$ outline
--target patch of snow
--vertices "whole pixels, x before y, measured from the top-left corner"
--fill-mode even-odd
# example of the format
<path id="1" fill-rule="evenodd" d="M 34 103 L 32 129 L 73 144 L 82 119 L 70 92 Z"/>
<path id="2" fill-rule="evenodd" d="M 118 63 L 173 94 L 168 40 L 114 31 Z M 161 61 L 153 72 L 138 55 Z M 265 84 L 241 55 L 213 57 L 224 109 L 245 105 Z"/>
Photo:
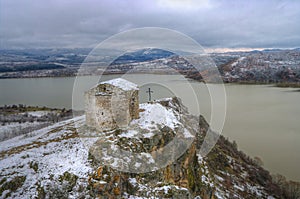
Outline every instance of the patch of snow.
<path id="1" fill-rule="evenodd" d="M 148 197 L 144 197 L 129 195 L 127 194 L 125 195 L 127 199 L 148 199 Z M 153 199 L 155 198 L 150 198 Z"/>
<path id="2" fill-rule="evenodd" d="M 198 163 L 201 164 L 203 163 L 203 158 L 200 153 L 195 154 L 197 155 Z"/>
<path id="3" fill-rule="evenodd" d="M 220 190 L 218 190 L 213 194 L 217 197 L 216 198 L 220 199 L 224 199 L 225 197 L 221 194 Z"/>
<path id="4" fill-rule="evenodd" d="M 115 152 L 119 150 L 120 149 L 118 145 L 112 144 L 111 143 L 110 148 L 113 149 L 111 150 Z"/>
<path id="5" fill-rule="evenodd" d="M 134 137 L 139 133 L 135 130 L 128 130 L 128 131 L 121 133 L 123 134 L 118 135 L 119 137 L 132 138 Z"/>
<path id="6" fill-rule="evenodd" d="M 102 180 L 100 180 L 99 183 L 102 184 L 107 184 L 107 182 Z"/>
<path id="7" fill-rule="evenodd" d="M 215 177 L 218 181 L 223 182 L 224 180 L 225 179 L 217 175 L 215 175 Z"/>
<path id="8" fill-rule="evenodd" d="M 156 103 L 154 104 L 147 103 L 143 104 L 140 104 L 140 109 L 144 109 L 146 110 L 140 113 L 140 118 L 132 121 L 131 124 L 137 124 L 143 128 L 151 130 L 157 128 L 157 125 L 160 125 L 167 126 L 174 130 L 176 126 L 178 126 L 180 123 L 176 117 L 173 111 L 168 109 L 160 104 Z"/>
<path id="9" fill-rule="evenodd" d="M 207 174 L 205 175 L 202 175 L 201 177 L 201 181 L 205 184 L 211 187 L 214 187 L 214 185 L 211 179 L 207 176 L 206 175 L 209 175 Z"/>
<path id="10" fill-rule="evenodd" d="M 256 195 L 261 197 L 262 195 L 262 187 L 258 186 L 254 186 L 247 184 L 245 185 L 247 185 L 247 189 L 251 191 L 251 193 L 256 194 Z"/>
<path id="11" fill-rule="evenodd" d="M 118 168 L 120 160 L 121 159 L 115 158 L 113 158 L 113 163 L 111 163 L 111 166 L 114 168 Z"/>
<path id="12" fill-rule="evenodd" d="M 27 114 L 33 116 L 37 117 L 41 117 L 48 114 L 49 113 L 51 112 L 49 111 L 30 111 L 25 113 L 29 113 Z"/>
<path id="13" fill-rule="evenodd" d="M 141 157 L 143 157 L 147 159 L 149 163 L 155 163 L 155 161 L 150 153 L 145 153 L 143 152 L 138 155 Z"/>
<path id="14" fill-rule="evenodd" d="M 249 174 L 245 171 L 244 170 L 241 174 L 241 178 L 242 176 L 245 180 L 246 178 L 248 175 Z"/>
<path id="15" fill-rule="evenodd" d="M 237 59 L 238 60 L 234 62 L 230 65 L 233 67 L 235 66 L 240 62 L 246 58 L 247 57 L 241 57 Z"/>
<path id="16" fill-rule="evenodd" d="M 96 96 L 101 95 L 102 96 L 106 96 L 111 95 L 105 92 L 96 92 L 95 94 Z"/>
<path id="17" fill-rule="evenodd" d="M 185 127 L 183 134 L 185 138 L 194 138 L 194 137 Z"/>
<path id="18" fill-rule="evenodd" d="M 150 138 L 154 136 L 155 134 L 151 132 L 143 134 L 143 137 L 146 138 Z"/>
<path id="19" fill-rule="evenodd" d="M 235 184 L 234 183 L 234 187 L 233 185 L 234 189 L 237 189 L 243 192 L 244 191 L 244 187 L 239 186 Z"/>
<path id="20" fill-rule="evenodd" d="M 137 168 L 138 168 L 143 164 L 136 162 L 135 164 L 136 169 Z"/>
<path id="21" fill-rule="evenodd" d="M 208 184 L 208 178 L 204 175 L 201 176 L 201 181 L 207 184 Z"/>
<path id="22" fill-rule="evenodd" d="M 167 185 L 165 186 L 153 188 L 155 189 L 152 191 L 164 191 L 165 194 L 168 194 L 169 190 L 173 189 L 174 188 L 178 190 L 181 190 L 188 191 L 188 189 L 183 187 L 181 187 L 174 185 Z"/>
<path id="23" fill-rule="evenodd" d="M 166 97 L 168 98 L 163 98 L 155 100 L 155 102 L 162 102 L 167 101 L 171 101 L 173 99 L 170 97 Z"/>
<path id="24" fill-rule="evenodd" d="M 136 178 L 129 178 L 128 180 L 130 184 L 132 184 L 134 186 L 138 185 Z"/>
<path id="25" fill-rule="evenodd" d="M 126 91 L 133 90 L 139 90 L 138 85 L 135 84 L 122 78 L 118 78 L 114 79 L 102 82 L 99 84 L 109 84 L 119 88 Z"/>

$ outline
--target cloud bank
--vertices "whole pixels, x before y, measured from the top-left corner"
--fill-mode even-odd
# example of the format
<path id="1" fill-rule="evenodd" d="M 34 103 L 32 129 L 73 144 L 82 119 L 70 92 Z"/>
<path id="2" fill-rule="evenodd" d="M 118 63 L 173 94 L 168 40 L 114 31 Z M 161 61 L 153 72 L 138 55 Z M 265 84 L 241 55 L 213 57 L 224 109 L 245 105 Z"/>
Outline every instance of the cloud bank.
<path id="1" fill-rule="evenodd" d="M 249 1 L 239 0 L 127 0 L 52 0 L 43 1 L 37 0 L 0 0 L 0 48 L 14 48 L 69 47 L 94 47 L 100 42 L 115 34 L 132 28 L 155 27 L 170 28 L 181 32 L 191 37 L 207 48 L 288 48 L 300 46 L 300 26 L 299 22 L 300 14 L 300 1 L 258 0 Z"/>

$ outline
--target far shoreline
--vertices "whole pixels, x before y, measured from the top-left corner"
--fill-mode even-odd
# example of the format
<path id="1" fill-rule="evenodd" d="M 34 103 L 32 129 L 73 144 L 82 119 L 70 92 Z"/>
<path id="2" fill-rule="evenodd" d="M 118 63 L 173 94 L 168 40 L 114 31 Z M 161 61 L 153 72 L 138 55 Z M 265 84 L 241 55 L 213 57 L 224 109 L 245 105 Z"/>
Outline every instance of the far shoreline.
<path id="1" fill-rule="evenodd" d="M 273 87 L 282 88 L 300 88 L 300 82 L 266 82 L 248 81 L 223 81 L 223 84 L 227 84 L 246 85 L 269 85 Z M 1 77 L 0 75 L 0 80 L 4 80 L 21 79 L 33 79 L 52 78 L 70 78 L 74 77 L 75 78 L 79 76 L 75 75 L 53 76 L 49 75 L 47 76 L 28 76 L 8 77 Z M 177 75 L 179 74 L 169 73 L 154 73 L 156 72 L 150 74 L 156 75 Z M 186 77 L 186 78 L 191 80 L 192 81 L 206 84 L 206 82 L 199 80 L 194 79 L 192 78 Z M 105 76 L 108 75 L 121 75 L 126 73 L 109 73 L 101 74 Z M 87 75 L 81 75 L 78 77 L 93 76 L 100 76 L 100 74 L 98 75 L 94 75 L 91 74 Z M 144 73 L 140 72 L 142 73 L 127 73 L 130 74 L 138 74 L 136 75 L 143 74 L 148 74 L 150 73 Z M 300 93 L 300 89 L 296 91 L 299 91 Z M 207 82 L 210 83 L 214 83 L 212 82 Z M 218 84 L 220 83 L 215 83 Z"/>

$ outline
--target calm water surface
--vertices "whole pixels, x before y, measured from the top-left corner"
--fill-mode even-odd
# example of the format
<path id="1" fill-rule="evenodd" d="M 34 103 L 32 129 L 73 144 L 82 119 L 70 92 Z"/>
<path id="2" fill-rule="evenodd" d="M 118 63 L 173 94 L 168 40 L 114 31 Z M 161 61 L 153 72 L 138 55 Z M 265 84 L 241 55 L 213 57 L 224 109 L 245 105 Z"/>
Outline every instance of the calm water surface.
<path id="1" fill-rule="evenodd" d="M 242 85 L 228 84 L 225 85 L 227 96 L 227 112 L 225 124 L 222 134 L 228 137 L 232 140 L 236 140 L 240 149 L 252 156 L 257 156 L 263 159 L 264 165 L 273 173 L 280 173 L 291 179 L 300 181 L 300 104 L 300 92 L 295 92 L 296 89 L 284 88 L 277 88 L 266 85 Z M 21 79 L 8 79 L 0 80 L 0 105 L 11 104 L 22 104 L 55 107 L 72 107 L 72 96 L 73 86 L 75 78 L 71 77 L 65 78 L 43 78 Z M 140 102 L 146 102 L 148 98 L 146 91 L 149 87 L 154 91 L 152 98 L 156 99 L 176 95 L 180 97 L 191 113 L 196 114 L 202 113 L 209 122 L 211 108 L 210 97 L 205 85 L 197 82 L 184 80 L 181 76 L 173 75 L 128 75 L 125 78 L 134 82 L 141 86 L 140 95 Z M 83 97 L 82 93 L 98 81 L 98 77 L 82 77 L 75 96 L 78 101 L 82 101 Z M 112 75 L 103 76 L 103 80 L 111 79 L 118 76 Z M 83 104 L 78 104 L 76 108 L 82 108 Z"/>

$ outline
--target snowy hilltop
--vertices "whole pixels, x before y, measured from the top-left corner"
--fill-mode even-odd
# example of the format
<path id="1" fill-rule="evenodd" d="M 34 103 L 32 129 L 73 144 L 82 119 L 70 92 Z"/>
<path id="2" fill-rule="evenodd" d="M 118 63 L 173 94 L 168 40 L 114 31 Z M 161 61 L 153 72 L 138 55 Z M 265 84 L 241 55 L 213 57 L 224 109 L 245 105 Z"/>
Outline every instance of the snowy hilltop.
<path id="1" fill-rule="evenodd" d="M 128 128 L 118 128 L 108 131 L 99 133 L 85 125 L 85 117 L 81 116 L 73 118 L 33 132 L 0 142 L 0 198 L 7 198 L 284 198 L 284 192 L 273 182 L 270 174 L 242 152 L 238 151 L 237 146 L 221 136 L 213 149 L 207 156 L 203 157 L 198 153 L 209 127 L 204 118 L 190 115 L 178 98 L 170 98 L 139 105 L 139 118 L 131 121 Z M 180 147 L 188 147 L 178 157 L 170 162 L 163 160 L 168 160 L 172 153 L 160 153 L 176 138 L 187 140 L 182 145 L 173 145 L 173 149 Z M 127 158 L 126 153 L 135 154 L 134 158 Z M 116 150 L 121 150 L 126 152 L 115 154 Z"/>

